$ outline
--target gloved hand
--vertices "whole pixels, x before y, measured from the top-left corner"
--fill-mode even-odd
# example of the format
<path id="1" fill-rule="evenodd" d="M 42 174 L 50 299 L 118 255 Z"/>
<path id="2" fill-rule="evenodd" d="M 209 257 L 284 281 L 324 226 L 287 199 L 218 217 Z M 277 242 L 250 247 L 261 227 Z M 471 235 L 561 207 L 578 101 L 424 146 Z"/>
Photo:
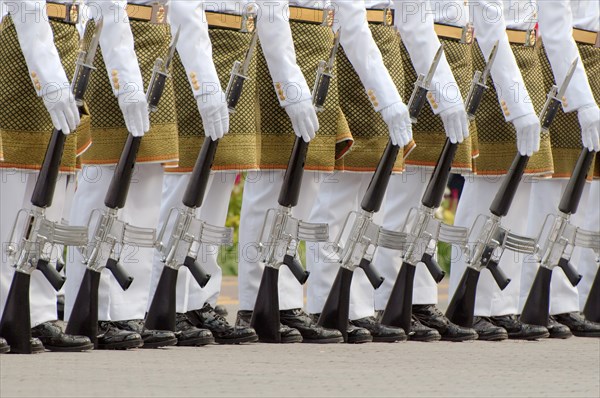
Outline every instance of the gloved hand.
<path id="1" fill-rule="evenodd" d="M 445 110 L 439 114 L 442 120 L 444 127 L 447 136 L 453 144 L 457 143 L 462 143 L 469 135 L 469 130 L 466 112 L 462 103 Z"/>
<path id="2" fill-rule="evenodd" d="M 517 146 L 519 153 L 523 156 L 531 156 L 540 149 L 540 136 L 541 126 L 538 117 L 534 114 L 527 114 L 514 119 L 512 122 L 517 132 Z"/>
<path id="3" fill-rule="evenodd" d="M 388 126 L 390 138 L 393 144 L 397 146 L 403 147 L 409 143 L 412 139 L 412 126 L 407 106 L 401 102 L 397 102 L 381 110 L 380 113 L 384 121 Z"/>
<path id="4" fill-rule="evenodd" d="M 306 100 L 291 104 L 285 107 L 285 109 L 291 121 L 296 136 L 302 137 L 305 142 L 308 142 L 315 137 L 316 132 L 319 128 L 319 124 L 316 112 L 312 104 L 312 100 Z"/>
<path id="5" fill-rule="evenodd" d="M 600 110 L 598 106 L 594 104 L 580 108 L 578 111 L 578 117 L 582 132 L 582 138 L 583 146 L 587 148 L 591 151 L 600 151 Z"/>
<path id="6" fill-rule="evenodd" d="M 197 104 L 204 128 L 205 137 L 211 137 L 213 141 L 222 138 L 229 130 L 229 115 L 225 95 L 220 89 L 218 92 L 203 94 L 196 97 Z"/>
<path id="7" fill-rule="evenodd" d="M 58 130 L 62 131 L 63 134 L 67 135 L 76 129 L 80 122 L 80 118 L 77 106 L 69 87 L 65 87 L 58 90 L 42 94 L 43 102 L 49 113 L 54 127 Z"/>
<path id="8" fill-rule="evenodd" d="M 134 137 L 141 137 L 149 130 L 150 126 L 148 111 L 148 106 L 145 94 L 140 89 L 133 92 L 130 91 L 121 93 L 118 97 L 118 102 L 126 124 L 127 129 Z"/>

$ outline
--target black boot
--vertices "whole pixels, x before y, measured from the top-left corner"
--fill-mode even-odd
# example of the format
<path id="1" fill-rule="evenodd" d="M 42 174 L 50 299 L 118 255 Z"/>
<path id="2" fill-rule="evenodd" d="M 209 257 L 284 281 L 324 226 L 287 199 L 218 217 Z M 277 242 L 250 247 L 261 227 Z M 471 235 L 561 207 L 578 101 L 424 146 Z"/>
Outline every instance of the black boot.
<path id="1" fill-rule="evenodd" d="M 177 338 L 173 332 L 168 330 L 158 330 L 146 329 L 144 326 L 144 321 L 141 319 L 133 319 L 131 320 L 127 320 L 115 321 L 113 322 L 116 327 L 122 330 L 139 333 L 141 336 L 144 343 L 142 348 L 157 348 L 175 345 L 177 344 Z"/>
<path id="2" fill-rule="evenodd" d="M 373 337 L 370 332 L 366 329 L 361 327 L 354 326 L 353 324 L 349 324 L 347 329 L 347 333 L 348 337 L 347 343 L 351 344 L 355 344 L 368 343 L 373 341 Z"/>
<path id="3" fill-rule="evenodd" d="M 558 323 L 554 317 L 555 316 L 549 316 L 549 321 L 547 327 L 549 333 L 549 337 L 552 338 L 564 339 L 572 337 L 573 335 L 568 326 Z"/>
<path id="4" fill-rule="evenodd" d="M 201 346 L 211 344 L 215 342 L 215 340 L 210 330 L 206 329 L 198 328 L 191 322 L 186 314 L 180 313 L 176 313 L 176 330 L 175 334 L 178 340 L 177 345 L 182 346 Z"/>
<path id="5" fill-rule="evenodd" d="M 111 321 L 98 321 L 98 349 L 105 350 L 126 349 L 142 347 L 143 343 L 140 333 L 123 330 L 119 328 Z"/>
<path id="6" fill-rule="evenodd" d="M 405 332 L 402 328 L 383 325 L 377 321 L 375 317 L 365 317 L 363 318 L 349 321 L 352 325 L 366 329 L 369 331 L 373 338 L 373 342 L 391 342 L 406 341 L 407 337 Z"/>
<path id="7" fill-rule="evenodd" d="M 3 353 L 7 353 L 10 351 L 10 347 L 6 340 L 4 338 L 0 337 L 0 354 Z"/>
<path id="8" fill-rule="evenodd" d="M 69 335 L 64 333 L 57 321 L 49 321 L 40 324 L 31 329 L 33 339 L 34 338 L 38 338 L 47 350 L 62 352 L 72 352 L 85 351 L 93 349 L 93 344 L 89 338 L 85 336 Z"/>
<path id="9" fill-rule="evenodd" d="M 280 324 L 279 332 L 281 336 L 281 343 L 299 343 L 303 340 L 302 336 L 298 330 L 289 327 L 282 324 Z M 253 311 L 249 310 L 239 310 L 237 314 L 236 322 L 235 326 L 236 330 L 242 329 L 250 329 L 254 330 L 250 325 L 251 320 Z"/>
<path id="10" fill-rule="evenodd" d="M 477 339 L 484 341 L 500 341 L 508 339 L 508 335 L 507 331 L 503 327 L 497 326 L 492 323 L 489 318 L 476 316 L 474 318 L 473 327 L 478 334 L 479 338 Z"/>
<path id="11" fill-rule="evenodd" d="M 527 324 L 523 323 L 518 320 L 516 315 L 504 315 L 502 316 L 497 316 L 489 317 L 490 322 L 497 326 L 503 327 L 508 333 L 509 339 L 534 340 L 549 337 L 549 333 L 547 328 L 542 326 Z"/>
<path id="12" fill-rule="evenodd" d="M 412 314 L 411 323 L 411 330 L 408 337 L 410 341 L 426 342 L 430 342 L 437 341 L 441 340 L 441 336 L 439 332 L 435 329 L 425 326 Z"/>
<path id="13" fill-rule="evenodd" d="M 281 310 L 280 313 L 280 320 L 283 325 L 296 329 L 301 333 L 304 343 L 343 343 L 343 338 L 342 334 L 339 330 L 325 328 L 317 325 L 313 318 L 303 311 L 302 309 L 298 308 L 299 309 Z"/>
<path id="14" fill-rule="evenodd" d="M 196 310 L 188 311 L 186 314 L 193 325 L 199 328 L 207 329 L 211 331 L 217 344 L 236 344 L 250 342 L 256 342 L 258 337 L 255 331 L 252 327 L 236 327 L 229 324 L 225 317 L 218 314 L 210 304 L 206 303 L 203 308 Z"/>
<path id="15" fill-rule="evenodd" d="M 413 305 L 412 310 L 415 317 L 425 326 L 436 329 L 440 334 L 442 340 L 447 341 L 460 342 L 465 341 L 476 340 L 478 337 L 477 333 L 474 329 L 462 327 L 453 323 L 434 305 L 430 304 L 431 305 Z"/>
<path id="16" fill-rule="evenodd" d="M 554 315 L 556 321 L 567 326 L 574 335 L 580 337 L 600 337 L 600 324 L 587 320 L 581 313 L 577 312 L 571 312 L 567 313 Z"/>

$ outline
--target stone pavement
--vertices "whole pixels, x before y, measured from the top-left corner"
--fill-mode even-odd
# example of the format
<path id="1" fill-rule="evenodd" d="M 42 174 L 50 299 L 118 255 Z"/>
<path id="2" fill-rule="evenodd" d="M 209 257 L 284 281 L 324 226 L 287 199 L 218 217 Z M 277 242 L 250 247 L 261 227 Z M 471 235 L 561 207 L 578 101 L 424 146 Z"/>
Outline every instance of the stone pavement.
<path id="1" fill-rule="evenodd" d="M 212 346 L 193 348 L 174 347 L 162 349 L 79 353 L 46 353 L 35 355 L 0 355 L 0 397 L 76 397 L 95 396 L 99 397 L 228 396 L 276 397 L 285 396 L 329 396 L 485 397 L 600 397 L 600 339 L 574 338 L 566 340 L 544 340 L 536 342 L 507 341 L 496 343 L 483 342 L 455 343 L 440 342 L 432 343 L 409 342 L 388 344 L 334 345 L 293 344 L 287 345 L 249 344 L 237 346 Z M 228 307 L 230 321 L 235 317 L 237 289 L 234 278 L 226 278 L 222 303 Z M 447 287 L 442 284 L 441 296 Z M 445 304 L 447 297 L 439 300 Z"/>

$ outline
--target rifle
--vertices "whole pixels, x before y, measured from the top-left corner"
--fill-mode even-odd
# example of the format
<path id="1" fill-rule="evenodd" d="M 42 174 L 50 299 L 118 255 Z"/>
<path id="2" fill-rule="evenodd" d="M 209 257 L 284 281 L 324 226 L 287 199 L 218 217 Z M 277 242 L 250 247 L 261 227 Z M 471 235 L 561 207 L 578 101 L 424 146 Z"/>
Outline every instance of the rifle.
<path id="1" fill-rule="evenodd" d="M 157 249 L 161 255 L 164 266 L 145 321 L 145 327 L 150 329 L 175 331 L 176 321 L 176 290 L 178 270 L 182 266 L 186 266 L 202 289 L 208 282 L 210 277 L 196 260 L 200 244 L 233 245 L 233 229 L 211 225 L 196 218 L 196 210 L 202 206 L 208 184 L 211 169 L 219 141 L 206 137 L 201 148 L 182 201 L 185 208 L 172 208 L 157 238 Z M 226 91 L 226 95 L 229 112 L 233 114 L 241 96 L 244 82 L 248 77 L 248 71 L 257 40 L 257 34 L 255 30 L 243 63 L 235 61 L 230 74 L 230 78 Z M 172 216 L 176 217 L 171 230 L 167 235 L 166 229 Z M 169 239 L 167 243 L 163 243 L 165 236 Z"/>
<path id="2" fill-rule="evenodd" d="M 339 330 L 344 337 L 344 341 L 348 340 L 347 332 L 349 316 L 350 288 L 355 269 L 362 268 L 373 288 L 377 290 L 384 280 L 374 268 L 372 262 L 375 251 L 378 247 L 400 250 L 406 246 L 406 236 L 401 233 L 384 229 L 373 222 L 373 215 L 380 210 L 400 147 L 395 145 L 389 141 L 375 171 L 361 203 L 361 208 L 358 212 L 354 211 L 349 213 L 342 228 L 335 241 L 336 253 L 339 257 L 340 268 L 334 281 L 318 321 L 318 325 Z M 421 74 L 415 84 L 415 88 L 409 102 L 408 106 L 412 121 L 415 122 L 418 115 L 425 104 L 425 100 L 438 64 L 444 51 L 441 45 L 433 61 L 426 79 Z"/>
<path id="3" fill-rule="evenodd" d="M 86 268 L 74 305 L 65 333 L 88 336 L 97 348 L 98 312 L 98 291 L 101 272 L 105 268 L 111 272 L 123 290 L 127 290 L 133 281 L 120 263 L 120 248 L 128 244 L 144 247 L 154 247 L 155 233 L 154 228 L 143 228 L 131 225 L 121 220 L 117 211 L 125 206 L 137 154 L 142 137 L 135 137 L 129 133 L 104 200 L 105 210 L 96 209 L 91 212 L 88 222 L 88 228 L 95 217 L 96 221 L 93 235 L 87 244 L 79 248 Z M 149 112 L 156 111 L 166 83 L 170 64 L 173 58 L 179 34 L 179 29 L 171 42 L 166 60 L 158 58 L 155 63 L 146 95 Z"/>
<path id="4" fill-rule="evenodd" d="M 533 255 L 540 264 L 523 309 L 521 316 L 521 321 L 528 324 L 547 326 L 549 318 L 550 296 L 550 286 L 553 268 L 558 267 L 562 269 L 572 286 L 576 287 L 582 277 L 570 262 L 570 258 L 575 245 L 593 248 L 594 242 L 591 236 L 582 234 L 579 229 L 570 223 L 570 216 L 576 213 L 583 191 L 588 171 L 594 159 L 595 152 L 583 148 L 559 204 L 559 211 L 556 215 L 548 214 L 536 242 L 545 242 L 541 249 L 536 243 L 536 251 Z M 544 231 L 548 230 L 550 225 L 549 233 L 543 239 Z"/>
<path id="5" fill-rule="evenodd" d="M 66 280 L 55 267 L 50 266 L 51 253 L 56 246 L 80 246 L 87 242 L 87 228 L 78 226 L 70 226 L 48 220 L 45 215 L 45 209 L 52 204 L 66 137 L 61 131 L 54 129 L 52 133 L 31 199 L 32 209 L 22 209 L 18 212 L 10 234 L 7 252 L 10 261 L 16 269 L 7 298 L 3 315 L 0 324 L 0 334 L 6 339 L 14 353 L 31 353 L 31 328 L 29 295 L 31 274 L 38 268 L 57 292 Z M 98 29 L 86 51 L 82 39 L 71 88 L 74 95 L 80 115 L 84 113 L 83 103 L 91 72 L 94 68 L 93 63 L 99 39 L 99 34 L 103 25 L 103 19 L 98 22 Z M 20 236 L 17 241 L 17 231 Z"/>
<path id="6" fill-rule="evenodd" d="M 260 235 L 259 252 L 260 262 L 265 264 L 251 320 L 251 326 L 256 330 L 260 341 L 277 343 L 281 343 L 278 285 L 279 268 L 283 265 L 287 266 L 299 283 L 304 284 L 310 273 L 304 270 L 297 254 L 297 248 L 301 240 L 315 242 L 326 242 L 329 236 L 327 224 L 307 223 L 292 216 L 292 208 L 297 205 L 300 192 L 308 144 L 301 137 L 296 137 L 282 184 L 278 200 L 279 207 L 267 210 Z M 328 62 L 320 61 L 312 96 L 314 108 L 319 111 L 323 108 L 331 78 L 336 55 L 340 40 L 340 30 L 337 31 Z"/>
<path id="7" fill-rule="evenodd" d="M 585 318 L 593 322 L 600 323 L 600 267 L 599 267 L 597 271 L 586 301 L 583 311 Z M 596 263 L 600 266 L 600 232 L 593 232 L 582 230 L 577 231 L 582 232 L 591 237 L 590 241 L 593 242 L 593 249 L 596 255 Z"/>
<path id="8" fill-rule="evenodd" d="M 512 233 L 501 225 L 501 220 L 508 212 L 530 157 L 517 154 L 496 195 L 490 207 L 491 216 L 479 215 L 472 226 L 468 242 L 475 242 L 471 245 L 465 241 L 456 240 L 450 243 L 459 244 L 467 257 L 467 267 L 451 300 L 445 315 L 453 322 L 464 327 L 472 327 L 473 323 L 476 289 L 480 273 L 483 268 L 487 268 L 502 291 L 510 282 L 498 265 L 505 249 L 527 254 L 535 252 L 536 240 L 531 238 Z M 547 105 L 557 100 L 556 91 L 556 85 L 551 90 L 539 118 L 542 124 L 549 127 L 556 113 L 553 113 L 552 117 L 548 116 L 548 110 L 553 108 Z M 559 91 L 559 97 L 563 96 L 574 72 L 577 61 L 575 59 Z"/>

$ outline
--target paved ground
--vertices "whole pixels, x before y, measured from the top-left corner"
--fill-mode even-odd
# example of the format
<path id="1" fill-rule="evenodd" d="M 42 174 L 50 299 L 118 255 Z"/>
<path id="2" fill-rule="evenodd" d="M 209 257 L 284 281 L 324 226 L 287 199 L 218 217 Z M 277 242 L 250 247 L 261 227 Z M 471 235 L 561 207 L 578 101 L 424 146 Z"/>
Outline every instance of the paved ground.
<path id="1" fill-rule="evenodd" d="M 278 345 L 254 344 L 238 346 L 213 346 L 197 348 L 172 348 L 152 350 L 139 349 L 125 352 L 93 352 L 76 354 L 0 355 L 0 397 L 76 396 L 123 397 L 154 396 L 274 396 L 344 396 L 475 397 L 485 396 L 496 397 L 512 396 L 525 397 L 600 397 L 600 339 L 571 338 L 563 341 L 547 340 L 536 342 L 413 343 L 346 345 L 312 345 L 308 344 Z M 227 305 L 232 319 L 236 309 L 236 295 L 235 280 L 226 279 L 222 303 Z"/>

